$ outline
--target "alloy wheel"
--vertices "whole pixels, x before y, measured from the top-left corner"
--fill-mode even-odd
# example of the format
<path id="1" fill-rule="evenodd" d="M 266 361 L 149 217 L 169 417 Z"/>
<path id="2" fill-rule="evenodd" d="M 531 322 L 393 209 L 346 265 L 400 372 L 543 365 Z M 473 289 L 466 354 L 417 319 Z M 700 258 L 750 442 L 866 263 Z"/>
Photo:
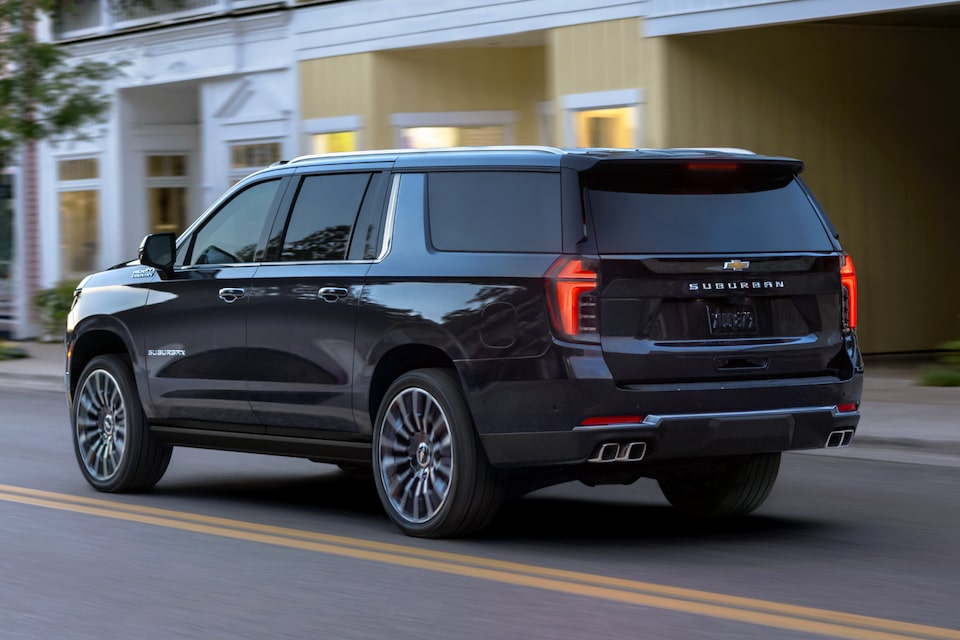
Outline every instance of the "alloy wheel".
<path id="1" fill-rule="evenodd" d="M 76 434 L 79 456 L 89 474 L 98 481 L 107 481 L 115 475 L 123 459 L 124 450 L 127 440 L 127 415 L 121 389 L 115 377 L 101 368 L 92 372 L 86 379 L 78 394 L 76 404 Z"/>
<path id="2" fill-rule="evenodd" d="M 448 418 L 435 397 L 422 388 L 412 387 L 404 390 L 394 396 L 383 417 L 379 442 L 379 471 L 384 489 L 394 511 L 410 524 L 426 523 L 438 514 L 449 494 L 453 473 L 454 455 L 452 435 Z"/>

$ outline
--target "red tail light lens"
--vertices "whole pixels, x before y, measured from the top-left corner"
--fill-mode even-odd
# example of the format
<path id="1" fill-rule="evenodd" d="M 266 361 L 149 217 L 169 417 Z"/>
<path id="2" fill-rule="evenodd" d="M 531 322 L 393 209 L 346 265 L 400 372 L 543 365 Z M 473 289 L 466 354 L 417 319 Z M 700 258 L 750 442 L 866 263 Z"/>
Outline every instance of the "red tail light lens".
<path id="1" fill-rule="evenodd" d="M 858 303 L 856 271 L 852 259 L 849 255 L 845 254 L 841 257 L 840 270 L 841 282 L 843 289 L 843 314 L 844 326 L 851 330 L 855 330 L 857 326 L 857 309 Z"/>
<path id="2" fill-rule="evenodd" d="M 597 306 L 597 272 L 585 267 L 583 260 L 569 257 L 560 257 L 546 273 L 548 294 L 550 299 L 551 318 L 555 331 L 569 339 L 587 342 L 597 342 L 599 338 Z"/>

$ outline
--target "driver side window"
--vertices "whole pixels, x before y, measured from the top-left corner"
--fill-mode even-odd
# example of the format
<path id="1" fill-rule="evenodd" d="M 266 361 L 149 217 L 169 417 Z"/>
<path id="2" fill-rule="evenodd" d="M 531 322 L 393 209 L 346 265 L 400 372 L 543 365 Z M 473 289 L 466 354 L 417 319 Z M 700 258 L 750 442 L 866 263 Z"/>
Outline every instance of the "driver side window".
<path id="1" fill-rule="evenodd" d="M 194 235 L 191 254 L 186 265 L 246 263 L 253 262 L 257 246 L 267 218 L 273 209 L 273 204 L 282 180 L 276 179 L 258 183 L 238 193 L 215 213 Z"/>

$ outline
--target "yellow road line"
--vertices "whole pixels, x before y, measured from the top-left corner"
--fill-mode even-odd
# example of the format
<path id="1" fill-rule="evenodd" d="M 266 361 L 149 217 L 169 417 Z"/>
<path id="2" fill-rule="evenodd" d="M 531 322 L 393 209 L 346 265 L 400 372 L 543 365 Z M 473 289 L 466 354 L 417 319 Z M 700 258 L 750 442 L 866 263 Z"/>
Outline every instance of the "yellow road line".
<path id="1" fill-rule="evenodd" d="M 466 555 L 260 524 L 12 486 L 0 484 L 0 500 L 152 525 L 192 532 L 370 561 L 631 604 L 855 640 L 898 640 L 915 639 L 960 640 L 960 631 L 754 599 L 511 562 Z"/>

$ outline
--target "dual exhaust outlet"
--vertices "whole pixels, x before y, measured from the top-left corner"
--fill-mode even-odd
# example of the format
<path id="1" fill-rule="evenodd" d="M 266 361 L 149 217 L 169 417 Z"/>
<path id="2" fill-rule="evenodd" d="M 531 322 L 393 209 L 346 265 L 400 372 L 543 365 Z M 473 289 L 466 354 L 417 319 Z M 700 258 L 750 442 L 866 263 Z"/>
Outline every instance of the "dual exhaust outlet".
<path id="1" fill-rule="evenodd" d="M 854 429 L 848 429 L 846 430 L 837 430 L 830 433 L 825 444 L 825 448 L 836 448 L 850 446 L 854 433 Z"/>
<path id="2" fill-rule="evenodd" d="M 614 442 L 600 444 L 593 457 L 589 458 L 587 462 L 594 463 L 633 462 L 642 460 L 645 454 L 647 445 L 643 442 L 618 443 Z"/>
<path id="3" fill-rule="evenodd" d="M 626 443 L 608 442 L 600 445 L 588 462 L 595 463 L 636 462 L 644 458 L 647 446 L 645 442 L 634 442 Z M 824 448 L 837 448 L 850 446 L 854 435 L 854 429 L 835 430 L 829 434 Z"/>

